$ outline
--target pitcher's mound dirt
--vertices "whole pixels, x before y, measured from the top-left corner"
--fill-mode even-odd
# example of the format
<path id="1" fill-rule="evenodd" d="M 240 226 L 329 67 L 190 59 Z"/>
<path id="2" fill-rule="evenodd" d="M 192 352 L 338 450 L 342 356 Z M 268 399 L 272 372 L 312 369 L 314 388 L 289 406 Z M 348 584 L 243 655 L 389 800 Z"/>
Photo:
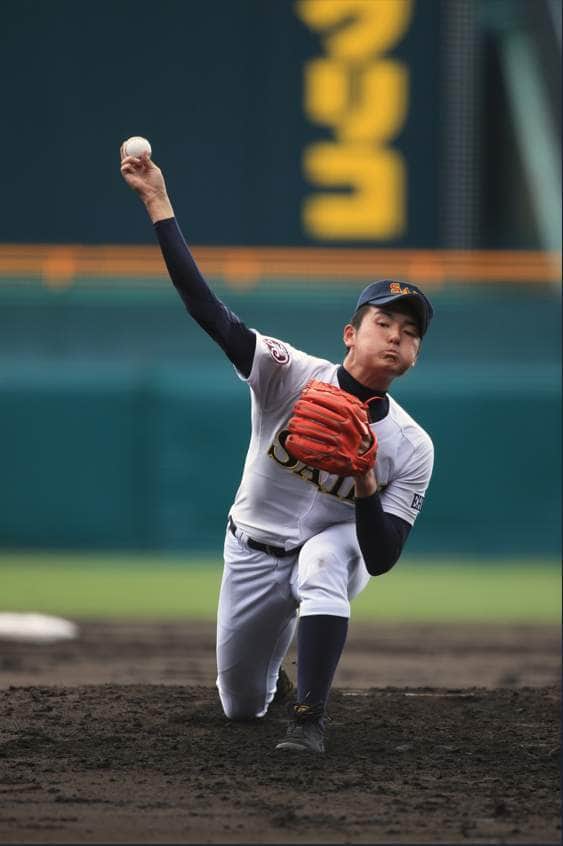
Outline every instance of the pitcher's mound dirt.
<path id="1" fill-rule="evenodd" d="M 171 648 L 170 664 L 147 648 L 144 666 L 143 644 L 173 642 L 172 632 L 124 625 L 120 643 L 114 626 L 110 649 L 101 629 L 89 628 L 89 639 L 45 649 L 6 643 L 0 693 L 0 843 L 394 843 L 558 843 L 560 838 L 558 794 L 559 766 L 559 687 L 555 684 L 531 686 L 498 686 L 422 686 L 384 687 L 339 686 L 331 696 L 327 754 L 317 757 L 273 751 L 285 728 L 285 710 L 278 706 L 263 720 L 245 724 L 229 723 L 222 714 L 214 687 L 186 681 L 180 665 L 180 650 L 190 653 L 189 641 Z M 394 653 L 406 673 L 428 660 L 428 641 L 384 638 L 371 638 L 373 665 L 364 666 L 363 679 L 392 666 Z M 505 656 L 495 671 L 519 673 L 538 671 L 541 642 L 528 629 L 519 654 L 516 640 L 496 643 L 490 654 Z M 491 658 L 478 635 L 472 647 L 468 630 L 443 632 L 441 654 L 462 666 L 465 654 L 471 655 L 471 675 L 481 648 L 484 672 Z M 143 684 L 82 684 L 88 662 L 98 679 L 103 669 L 112 677 L 145 673 Z M 64 687 L 44 683 L 50 659 L 52 675 L 66 674 Z M 552 645 L 543 652 L 542 672 L 554 673 Z M 173 672 L 167 684 L 147 682 L 167 668 Z M 29 683 L 34 665 L 38 679 Z M 73 667 L 80 680 L 72 684 Z"/>

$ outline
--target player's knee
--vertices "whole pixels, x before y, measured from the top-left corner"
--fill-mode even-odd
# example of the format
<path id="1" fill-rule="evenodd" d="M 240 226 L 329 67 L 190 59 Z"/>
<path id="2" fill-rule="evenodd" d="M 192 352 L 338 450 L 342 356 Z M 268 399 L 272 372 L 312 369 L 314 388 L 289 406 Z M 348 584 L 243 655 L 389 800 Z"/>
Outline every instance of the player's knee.
<path id="1" fill-rule="evenodd" d="M 305 593 L 317 592 L 334 596 L 346 596 L 348 577 L 346 563 L 339 559 L 333 548 L 323 543 L 318 543 L 310 546 L 305 555 L 301 556 L 298 563 L 297 584 L 301 600 Z"/>
<path id="2" fill-rule="evenodd" d="M 258 715 L 255 713 L 255 709 L 247 703 L 234 701 L 230 701 L 228 702 L 223 702 L 222 705 L 224 714 L 229 720 L 238 721 L 243 721 L 255 719 Z"/>
<path id="3" fill-rule="evenodd" d="M 331 595 L 321 591 L 305 593 L 303 594 L 300 606 L 300 617 L 323 615 L 349 618 L 351 614 L 350 603 L 346 598 L 336 595 Z"/>
<path id="4" fill-rule="evenodd" d="M 338 571 L 338 560 L 333 550 L 328 546 L 324 544 L 311 545 L 306 551 L 306 554 L 301 555 L 298 562 L 298 583 L 301 585 L 312 584 L 310 585 L 327 583 L 327 580 L 333 581 Z"/>
<path id="5" fill-rule="evenodd" d="M 238 695 L 227 691 L 218 684 L 219 695 L 223 711 L 226 717 L 231 720 L 238 721 L 250 720 L 262 717 L 266 713 L 267 707 L 264 694 L 250 695 L 247 693 L 244 695 Z"/>
<path id="6" fill-rule="evenodd" d="M 337 558 L 334 546 L 321 536 L 312 536 L 304 545 L 300 553 L 299 560 L 299 565 L 304 566 L 315 567 L 321 569 L 332 565 Z"/>

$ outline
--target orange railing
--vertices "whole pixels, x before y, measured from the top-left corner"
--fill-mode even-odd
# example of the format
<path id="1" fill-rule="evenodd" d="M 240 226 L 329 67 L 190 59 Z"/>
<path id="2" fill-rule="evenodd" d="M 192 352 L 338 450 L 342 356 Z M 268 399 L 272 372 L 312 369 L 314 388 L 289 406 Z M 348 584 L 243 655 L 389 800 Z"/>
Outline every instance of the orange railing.
<path id="1" fill-rule="evenodd" d="M 410 279 L 432 286 L 440 286 L 448 282 L 483 283 L 522 283 L 533 284 L 561 281 L 561 253 L 536 251 L 479 251 L 298 247 L 233 247 L 194 247 L 193 251 L 203 273 L 213 278 L 222 278 L 229 285 L 242 288 L 254 286 L 262 280 L 289 280 L 306 279 L 312 282 L 325 282 L 382 278 Z M 90 280 L 102 285 L 104 277 L 121 280 L 132 285 L 157 283 L 167 273 L 159 248 L 155 246 L 0 245 L 0 288 L 4 279 L 38 279 L 48 287 L 64 288 Z"/>

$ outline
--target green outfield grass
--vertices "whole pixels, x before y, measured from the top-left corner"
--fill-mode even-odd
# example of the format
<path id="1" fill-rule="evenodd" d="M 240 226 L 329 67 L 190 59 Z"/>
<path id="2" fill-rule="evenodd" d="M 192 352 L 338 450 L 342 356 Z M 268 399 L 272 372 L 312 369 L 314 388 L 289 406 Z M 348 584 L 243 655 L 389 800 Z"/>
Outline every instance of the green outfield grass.
<path id="1" fill-rule="evenodd" d="M 31 611 L 76 617 L 197 618 L 214 620 L 222 566 L 216 559 L 72 554 L 0 554 L 0 611 Z M 405 559 L 389 574 L 375 579 L 353 603 L 353 617 L 360 620 L 443 621 L 556 622 L 561 619 L 561 576 L 558 561 L 522 560 L 509 561 L 455 558 L 451 560 Z"/>

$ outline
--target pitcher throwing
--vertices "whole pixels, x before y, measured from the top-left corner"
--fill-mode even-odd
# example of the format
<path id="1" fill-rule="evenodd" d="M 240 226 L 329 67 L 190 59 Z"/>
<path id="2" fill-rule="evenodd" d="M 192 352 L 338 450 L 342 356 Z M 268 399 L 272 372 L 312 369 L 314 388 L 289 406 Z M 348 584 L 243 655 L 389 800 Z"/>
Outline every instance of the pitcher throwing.
<path id="1" fill-rule="evenodd" d="M 152 221 L 171 279 L 191 316 L 216 341 L 250 389 L 252 430 L 241 482 L 228 516 L 217 624 L 217 686 L 225 716 L 234 720 L 264 717 L 285 676 L 280 667 L 297 629 L 297 688 L 287 731 L 275 749 L 324 753 L 325 710 L 334 674 L 346 639 L 351 602 L 372 578 L 388 572 L 399 559 L 408 534 L 422 507 L 434 464 L 431 438 L 387 392 L 392 382 L 414 367 L 434 310 L 418 286 L 394 280 L 373 281 L 362 291 L 342 335 L 347 352 L 341 365 L 317 358 L 248 327 L 215 296 L 200 273 L 179 229 L 161 171 L 148 156 L 128 157 L 121 148 L 121 172 L 128 185 L 139 195 Z"/>

